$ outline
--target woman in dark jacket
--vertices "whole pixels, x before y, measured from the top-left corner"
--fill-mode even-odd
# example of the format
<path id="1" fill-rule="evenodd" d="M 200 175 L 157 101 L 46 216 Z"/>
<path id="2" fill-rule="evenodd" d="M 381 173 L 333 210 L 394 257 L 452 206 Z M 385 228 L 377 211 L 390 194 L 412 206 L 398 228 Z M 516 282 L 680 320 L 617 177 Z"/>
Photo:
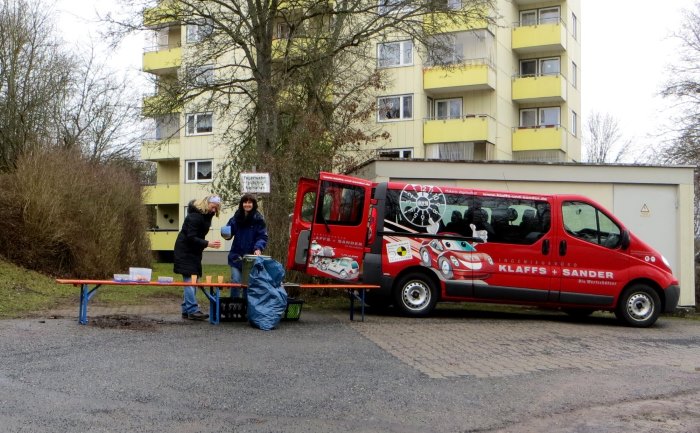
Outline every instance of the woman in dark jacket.
<path id="1" fill-rule="evenodd" d="M 231 282 L 240 283 L 242 275 L 242 256 L 251 254 L 260 255 L 266 246 L 268 241 L 268 236 L 264 219 L 262 215 L 258 210 L 257 200 L 250 194 L 244 194 L 240 199 L 238 208 L 233 217 L 229 220 L 227 225 L 231 227 L 231 236 L 233 236 L 233 242 L 228 257 L 228 263 L 231 268 Z M 232 288 L 232 296 L 240 296 L 240 292 Z"/>
<path id="2" fill-rule="evenodd" d="M 183 275 L 183 282 L 191 282 L 194 275 L 202 276 L 202 254 L 204 249 L 208 247 L 220 249 L 221 241 L 207 241 L 205 238 L 210 228 L 213 215 L 219 216 L 221 205 L 220 197 L 213 195 L 198 201 L 193 200 L 189 203 L 187 213 L 182 228 L 177 237 L 174 250 L 174 272 Z M 192 286 L 185 286 L 181 308 L 183 318 L 195 320 L 204 320 L 208 318 L 207 314 L 202 313 L 199 309 L 196 297 L 196 288 Z"/>

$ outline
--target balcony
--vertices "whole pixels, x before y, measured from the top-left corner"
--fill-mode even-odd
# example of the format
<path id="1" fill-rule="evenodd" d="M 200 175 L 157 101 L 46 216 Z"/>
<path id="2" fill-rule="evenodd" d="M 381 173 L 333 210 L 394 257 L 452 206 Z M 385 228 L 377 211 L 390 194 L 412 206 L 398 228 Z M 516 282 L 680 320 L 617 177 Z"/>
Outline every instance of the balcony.
<path id="1" fill-rule="evenodd" d="M 156 251 L 170 251 L 174 250 L 174 246 L 178 235 L 178 230 L 156 230 L 150 231 L 150 229 L 147 233 L 151 246 L 151 250 Z"/>
<path id="2" fill-rule="evenodd" d="M 485 59 L 474 59 L 469 63 L 456 66 L 452 68 L 434 67 L 424 69 L 423 74 L 423 86 L 424 90 L 432 94 L 451 93 L 463 91 L 482 90 L 486 89 L 491 90 L 495 89 L 496 77 L 495 69 L 487 63 Z"/>
<path id="3" fill-rule="evenodd" d="M 450 33 L 468 31 L 480 29 L 489 29 L 489 22 L 485 19 L 475 19 L 467 23 L 458 23 L 452 22 L 448 16 L 443 13 L 438 13 L 425 18 L 425 25 L 426 29 L 438 29 L 437 33 Z"/>
<path id="4" fill-rule="evenodd" d="M 567 31 L 565 26 L 561 20 L 556 23 L 545 23 L 534 25 L 520 26 L 516 26 L 511 30 L 512 40 L 512 50 L 520 54 L 525 54 L 540 51 L 565 51 L 567 48 Z"/>
<path id="5" fill-rule="evenodd" d="M 559 74 L 545 75 L 519 77 L 514 78 L 512 84 L 512 100 L 522 103 L 526 102 L 531 103 L 561 103 L 567 100 L 566 80 Z"/>
<path id="6" fill-rule="evenodd" d="M 155 74 L 159 74 L 174 73 L 176 69 L 180 67 L 182 59 L 182 50 L 180 46 L 162 46 L 151 47 L 146 49 L 143 55 L 143 71 Z"/>
<path id="7" fill-rule="evenodd" d="M 180 142 L 179 138 L 170 138 L 172 139 L 160 140 L 146 140 L 142 143 L 141 150 L 141 159 L 147 161 L 179 160 L 180 156 Z"/>
<path id="8" fill-rule="evenodd" d="M 164 184 L 148 185 L 143 187 L 143 196 L 144 204 L 148 205 L 171 204 L 175 204 L 179 203 L 180 195 L 180 188 L 179 184 L 172 183 L 170 184 Z"/>
<path id="9" fill-rule="evenodd" d="M 459 118 L 443 119 L 427 119 L 424 123 L 423 138 L 424 144 L 460 142 L 485 142 L 496 143 L 496 125 L 494 119 L 486 115 L 467 115 Z"/>
<path id="10" fill-rule="evenodd" d="M 170 25 L 175 24 L 179 22 L 179 17 L 180 7 L 178 2 L 173 0 L 161 0 L 157 6 L 145 9 L 143 13 L 143 22 L 145 27 L 154 28 L 161 28 Z"/>
<path id="11" fill-rule="evenodd" d="M 182 105 L 177 104 L 165 95 L 151 94 L 144 97 L 142 101 L 142 115 L 145 117 L 156 117 L 176 113 L 180 113 L 182 110 Z"/>
<path id="12" fill-rule="evenodd" d="M 566 142 L 565 136 L 566 130 L 559 125 L 528 128 L 517 128 L 513 130 L 512 143 L 512 151 L 518 151 L 556 150 L 564 150 Z"/>
<path id="13" fill-rule="evenodd" d="M 272 59 L 276 61 L 285 60 L 306 59 L 309 53 L 316 55 L 323 50 L 324 39 L 322 38 L 298 36 L 290 39 L 284 38 L 274 39 L 272 42 Z"/>

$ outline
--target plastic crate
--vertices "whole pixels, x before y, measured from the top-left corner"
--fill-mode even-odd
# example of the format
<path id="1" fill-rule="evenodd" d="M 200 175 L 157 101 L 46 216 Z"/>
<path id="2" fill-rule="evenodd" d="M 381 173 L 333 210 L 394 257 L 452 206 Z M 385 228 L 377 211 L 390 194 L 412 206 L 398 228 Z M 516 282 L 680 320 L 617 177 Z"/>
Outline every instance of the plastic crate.
<path id="1" fill-rule="evenodd" d="M 304 301 L 299 299 L 288 298 L 287 302 L 287 306 L 281 320 L 289 320 L 287 321 L 295 320 L 299 320 Z"/>
<path id="2" fill-rule="evenodd" d="M 247 320 L 247 302 L 245 298 L 240 298 L 222 297 L 220 300 L 220 321 L 224 322 L 241 321 Z"/>

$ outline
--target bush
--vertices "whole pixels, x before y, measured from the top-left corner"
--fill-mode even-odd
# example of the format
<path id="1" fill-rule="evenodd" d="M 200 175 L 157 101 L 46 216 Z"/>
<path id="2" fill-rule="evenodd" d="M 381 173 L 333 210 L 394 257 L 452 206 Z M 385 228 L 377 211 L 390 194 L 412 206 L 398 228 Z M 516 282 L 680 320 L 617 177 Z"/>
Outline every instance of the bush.
<path id="1" fill-rule="evenodd" d="M 80 278 L 103 278 L 114 273 L 124 271 L 130 266 L 148 266 L 151 260 L 149 243 L 146 236 L 147 220 L 146 210 L 141 201 L 141 190 L 137 173 L 123 167 L 85 160 L 78 153 L 58 150 L 47 150 L 27 155 L 19 159 L 15 170 L 0 177 L 0 254 L 18 265 L 51 275 Z"/>

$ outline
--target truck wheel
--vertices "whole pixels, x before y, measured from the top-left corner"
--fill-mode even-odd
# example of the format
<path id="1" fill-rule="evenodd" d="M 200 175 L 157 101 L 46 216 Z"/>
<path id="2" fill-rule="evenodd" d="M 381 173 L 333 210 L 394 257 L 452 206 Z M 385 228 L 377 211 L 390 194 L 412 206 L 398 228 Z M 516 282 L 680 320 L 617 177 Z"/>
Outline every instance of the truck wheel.
<path id="1" fill-rule="evenodd" d="M 437 291 L 432 281 L 425 275 L 418 273 L 412 273 L 403 277 L 394 288 L 394 292 L 395 304 L 403 314 L 410 316 L 419 317 L 426 316 L 431 313 L 435 306 L 437 301 Z"/>
<path id="2" fill-rule="evenodd" d="M 624 290 L 620 296 L 615 313 L 617 318 L 628 325 L 635 327 L 648 327 L 654 324 L 661 312 L 661 302 L 659 296 L 654 289 L 644 284 L 635 284 Z"/>

